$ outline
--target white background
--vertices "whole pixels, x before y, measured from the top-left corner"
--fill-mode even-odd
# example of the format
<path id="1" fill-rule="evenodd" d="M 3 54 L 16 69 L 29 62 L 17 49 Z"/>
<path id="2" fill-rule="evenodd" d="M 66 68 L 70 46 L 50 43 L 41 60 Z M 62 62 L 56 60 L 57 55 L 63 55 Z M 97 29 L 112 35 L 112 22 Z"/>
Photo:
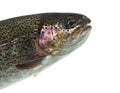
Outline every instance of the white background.
<path id="1" fill-rule="evenodd" d="M 0 3 L 0 20 L 18 16 L 32 14 L 48 12 L 72 12 L 81 13 L 86 15 L 92 20 L 91 24 L 93 28 L 91 33 L 86 43 L 74 52 L 65 58 L 59 61 L 45 70 L 35 77 L 31 77 L 17 83 L 0 91 L 0 93 L 120 93 L 120 5 L 119 0 L 65 0 L 1 0 Z"/>

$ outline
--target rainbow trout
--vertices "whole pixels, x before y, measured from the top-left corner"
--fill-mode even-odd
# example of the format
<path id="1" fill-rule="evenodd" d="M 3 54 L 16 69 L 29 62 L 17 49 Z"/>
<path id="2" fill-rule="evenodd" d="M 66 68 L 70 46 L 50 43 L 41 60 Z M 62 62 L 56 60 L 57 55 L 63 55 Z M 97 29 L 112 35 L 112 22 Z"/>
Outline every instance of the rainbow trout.
<path id="1" fill-rule="evenodd" d="M 81 14 L 69 13 L 44 13 L 42 14 L 38 14 L 19 17 L 9 19 L 1 21 L 0 22 L 0 88 L 3 88 L 14 83 L 27 77 L 37 73 L 46 67 L 54 63 L 58 60 L 62 58 L 76 49 L 83 43 L 84 43 L 88 36 L 90 32 L 91 28 L 91 26 L 89 26 L 90 20 L 89 18 Z"/>

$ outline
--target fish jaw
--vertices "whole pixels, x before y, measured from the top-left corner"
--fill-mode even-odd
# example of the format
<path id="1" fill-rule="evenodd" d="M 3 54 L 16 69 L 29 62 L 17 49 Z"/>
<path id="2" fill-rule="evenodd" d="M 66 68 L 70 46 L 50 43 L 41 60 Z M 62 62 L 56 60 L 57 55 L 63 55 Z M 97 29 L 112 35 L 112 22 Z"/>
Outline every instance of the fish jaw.
<path id="1" fill-rule="evenodd" d="M 67 35 L 68 37 L 66 41 L 67 41 L 65 45 L 60 49 L 59 55 L 66 55 L 72 52 L 78 48 L 84 43 L 85 43 L 85 42 L 88 38 L 92 29 L 92 26 L 90 25 L 91 21 L 89 18 L 83 15 L 83 19 L 75 28 L 69 29 L 69 33 L 71 34 Z"/>
<path id="2" fill-rule="evenodd" d="M 59 53 L 56 55 L 67 55 L 71 53 L 85 43 L 85 42 L 88 38 L 91 32 L 92 27 L 91 26 L 87 26 L 84 30 L 79 37 L 80 38 L 76 38 L 78 39 L 71 41 L 73 42 L 67 42 L 65 46 L 59 50 L 61 51 L 56 53 Z M 69 39 L 71 39 L 70 37 Z"/>

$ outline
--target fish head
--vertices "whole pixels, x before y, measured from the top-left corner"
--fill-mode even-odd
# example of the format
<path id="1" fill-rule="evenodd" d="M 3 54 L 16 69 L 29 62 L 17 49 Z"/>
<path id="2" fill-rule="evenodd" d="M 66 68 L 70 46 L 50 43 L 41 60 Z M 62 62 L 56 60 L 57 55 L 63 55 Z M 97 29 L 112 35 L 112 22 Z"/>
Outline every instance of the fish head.
<path id="1" fill-rule="evenodd" d="M 43 24 L 41 30 L 40 29 L 39 40 L 39 45 L 43 51 L 44 50 L 47 54 L 56 55 L 63 55 L 68 54 L 80 46 L 87 38 L 91 29 L 91 26 L 87 25 L 91 22 L 89 18 L 85 16 L 80 14 L 67 13 L 62 14 L 52 13 L 53 14 L 42 15 L 44 16 L 43 20 Z"/>

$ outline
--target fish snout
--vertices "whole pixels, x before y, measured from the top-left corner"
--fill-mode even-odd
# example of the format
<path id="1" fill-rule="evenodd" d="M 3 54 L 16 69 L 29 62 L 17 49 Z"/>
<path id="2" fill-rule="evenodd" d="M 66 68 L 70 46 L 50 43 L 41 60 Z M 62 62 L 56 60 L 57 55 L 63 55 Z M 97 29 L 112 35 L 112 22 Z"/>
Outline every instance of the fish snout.
<path id="1" fill-rule="evenodd" d="M 81 24 L 86 25 L 91 23 L 91 20 L 86 16 L 83 15 L 79 17 L 78 25 L 79 24 Z"/>

